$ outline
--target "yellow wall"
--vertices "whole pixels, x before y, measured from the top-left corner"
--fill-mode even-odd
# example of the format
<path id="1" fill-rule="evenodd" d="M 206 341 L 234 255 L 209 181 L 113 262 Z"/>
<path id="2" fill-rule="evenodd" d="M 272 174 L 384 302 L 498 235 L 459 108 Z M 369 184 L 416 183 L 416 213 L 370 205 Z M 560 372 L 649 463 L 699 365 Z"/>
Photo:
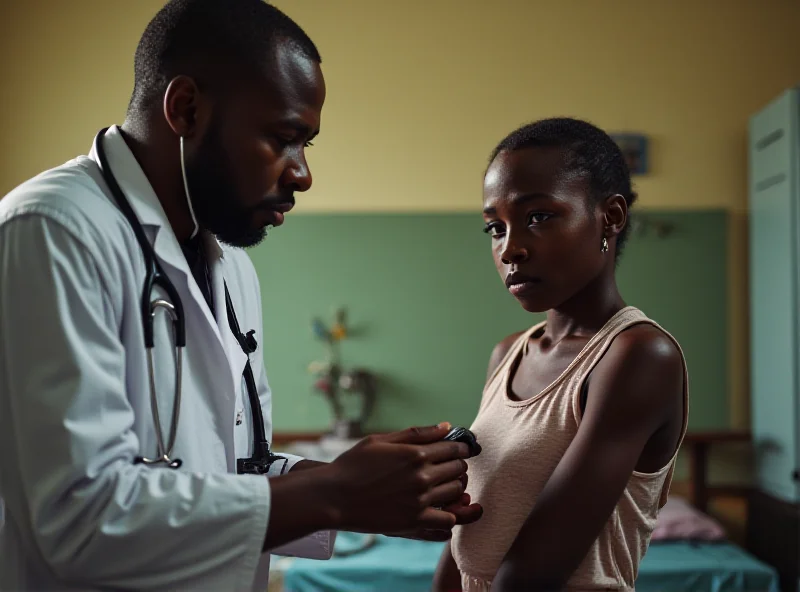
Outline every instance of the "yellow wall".
<path id="1" fill-rule="evenodd" d="M 321 136 L 309 156 L 317 184 L 300 203 L 299 211 L 384 210 L 476 210 L 480 200 L 480 180 L 487 155 L 496 141 L 518 124 L 539 117 L 564 114 L 589 118 L 608 130 L 632 130 L 650 134 L 653 144 L 653 173 L 638 181 L 642 208 L 728 208 L 734 217 L 730 259 L 732 420 L 736 427 L 747 424 L 746 237 L 745 231 L 746 177 L 745 133 L 747 117 L 784 88 L 800 82 L 800 2 L 785 0 L 428 0 L 279 0 L 275 3 L 300 22 L 321 48 L 329 92 Z M 140 33 L 161 2 L 157 0 L 19 0 L 0 7 L 0 196 L 29 176 L 87 150 L 96 128 L 122 121 L 132 83 L 132 56 Z"/>

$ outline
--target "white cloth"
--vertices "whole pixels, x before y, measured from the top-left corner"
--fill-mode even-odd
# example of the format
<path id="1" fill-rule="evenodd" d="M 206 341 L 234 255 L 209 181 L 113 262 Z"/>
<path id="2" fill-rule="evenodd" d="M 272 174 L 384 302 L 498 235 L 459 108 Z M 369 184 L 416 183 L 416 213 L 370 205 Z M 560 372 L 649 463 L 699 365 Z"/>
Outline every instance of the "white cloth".
<path id="1" fill-rule="evenodd" d="M 236 459 L 250 455 L 252 444 L 250 412 L 242 373 L 247 359 L 228 327 L 222 279 L 226 280 L 243 333 L 255 328 L 260 347 L 250 358 L 259 393 L 269 441 L 272 435 L 271 396 L 263 361 L 261 295 L 255 269 L 244 251 L 220 245 L 211 235 L 206 235 L 216 318 L 211 314 L 155 193 L 116 126 L 107 131 L 103 144 L 112 171 L 142 223 L 160 261 L 183 301 L 187 341 L 183 356 L 183 390 L 174 456 L 184 461 L 180 471 L 132 463 L 136 455 L 154 456 L 156 450 L 140 304 L 146 268 L 133 232 L 112 199 L 92 152 L 25 182 L 0 201 L 0 507 L 5 506 L 5 524 L 0 527 L 0 589 L 267 590 L 269 554 L 261 552 L 270 513 L 270 487 L 267 477 L 235 474 Z M 168 432 L 175 392 L 174 341 L 164 315 L 156 316 L 155 372 L 163 429 Z M 272 553 L 327 557 L 332 553 L 333 533 L 318 533 Z M 291 456 L 286 471 L 301 458 Z"/>

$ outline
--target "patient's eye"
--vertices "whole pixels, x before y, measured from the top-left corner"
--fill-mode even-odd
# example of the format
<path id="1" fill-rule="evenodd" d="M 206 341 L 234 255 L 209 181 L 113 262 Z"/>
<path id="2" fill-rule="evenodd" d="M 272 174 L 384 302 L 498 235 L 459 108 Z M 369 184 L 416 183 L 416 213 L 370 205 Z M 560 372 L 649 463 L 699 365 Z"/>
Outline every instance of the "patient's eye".
<path id="1" fill-rule="evenodd" d="M 504 225 L 498 222 L 490 222 L 485 225 L 483 231 L 488 234 L 494 238 L 500 237 L 505 234 L 505 229 Z"/>
<path id="2" fill-rule="evenodd" d="M 529 219 L 529 224 L 540 224 L 546 221 L 552 217 L 552 214 L 547 213 L 543 212 L 535 212 L 530 214 Z"/>

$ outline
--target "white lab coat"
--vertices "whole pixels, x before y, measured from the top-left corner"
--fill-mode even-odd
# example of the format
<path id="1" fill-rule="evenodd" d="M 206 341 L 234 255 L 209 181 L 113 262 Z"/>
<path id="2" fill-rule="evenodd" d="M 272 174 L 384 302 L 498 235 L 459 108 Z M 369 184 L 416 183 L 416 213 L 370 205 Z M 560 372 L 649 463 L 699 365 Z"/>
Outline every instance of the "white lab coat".
<path id="1" fill-rule="evenodd" d="M 247 359 L 229 329 L 222 280 L 226 280 L 243 333 L 255 328 L 259 347 L 250 359 L 258 387 L 268 439 L 272 440 L 271 395 L 263 362 L 261 294 L 257 277 L 246 252 L 221 245 L 206 235 L 216 315 L 213 319 L 157 198 L 116 126 L 106 133 L 104 145 L 110 167 L 144 227 L 160 261 L 181 296 L 186 320 L 187 343 L 183 358 L 183 390 L 174 456 L 184 461 L 180 471 L 132 463 L 135 455 L 156 455 L 140 304 L 145 268 L 135 236 L 112 199 L 92 152 L 29 180 L 0 201 L 0 499 L 5 505 L 5 523 L 0 532 L 0 589 L 267 590 L 269 555 L 261 552 L 271 507 L 269 479 L 261 476 L 235 474 L 236 459 L 252 453 L 251 417 L 242 373 Z M 168 431 L 175 391 L 174 343 L 163 314 L 156 319 L 155 363 L 158 401 L 164 432 Z M 326 558 L 331 554 L 334 533 L 316 533 L 275 553 Z"/>

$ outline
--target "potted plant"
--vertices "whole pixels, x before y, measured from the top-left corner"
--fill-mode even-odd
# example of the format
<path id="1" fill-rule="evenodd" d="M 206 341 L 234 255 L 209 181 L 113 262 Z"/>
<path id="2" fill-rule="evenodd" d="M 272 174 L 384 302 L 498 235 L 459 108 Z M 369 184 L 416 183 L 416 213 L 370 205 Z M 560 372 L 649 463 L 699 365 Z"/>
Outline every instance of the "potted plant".
<path id="1" fill-rule="evenodd" d="M 309 371 L 315 378 L 313 389 L 324 396 L 330 405 L 333 418 L 331 432 L 335 437 L 347 439 L 363 437 L 364 427 L 374 408 L 377 385 L 376 375 L 366 369 L 357 367 L 346 369 L 341 362 L 341 345 L 349 336 L 346 320 L 346 309 L 340 308 L 335 311 L 334 321 L 329 327 L 319 318 L 312 319 L 312 332 L 324 344 L 325 356 L 323 360 L 315 361 L 310 364 Z"/>

